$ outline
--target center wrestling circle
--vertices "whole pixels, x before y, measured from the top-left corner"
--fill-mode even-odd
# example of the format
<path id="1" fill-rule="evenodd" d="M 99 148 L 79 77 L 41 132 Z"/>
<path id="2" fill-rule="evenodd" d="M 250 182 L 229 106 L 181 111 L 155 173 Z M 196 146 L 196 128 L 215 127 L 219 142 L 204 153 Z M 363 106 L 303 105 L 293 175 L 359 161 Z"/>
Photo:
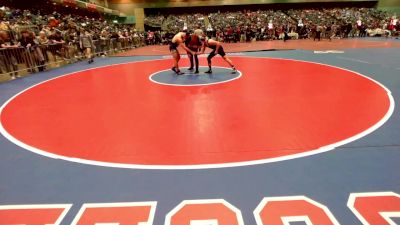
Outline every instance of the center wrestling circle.
<path id="1" fill-rule="evenodd" d="M 250 165 L 297 158 L 327 151 L 365 136 L 384 124 L 393 112 L 394 102 L 389 90 L 378 82 L 355 72 L 323 64 L 293 60 L 249 57 L 231 57 L 240 72 L 235 79 L 221 58 L 213 59 L 215 78 L 226 83 L 195 86 L 212 80 L 208 75 L 177 76 L 167 69 L 171 67 L 171 60 L 160 60 L 144 61 L 108 66 L 77 72 L 41 83 L 19 93 L 3 105 L 0 112 L 0 132 L 12 142 L 35 153 L 54 158 L 95 165 L 126 168 L 163 169 L 192 169 Z M 152 79 L 169 84 L 161 85 L 149 80 L 149 75 Z M 192 86 L 171 87 L 170 85 L 189 84 Z M 201 59 L 200 65 L 207 65 L 205 59 Z M 181 61 L 183 69 L 188 61 Z"/>
<path id="2" fill-rule="evenodd" d="M 242 73 L 238 70 L 235 74 L 231 74 L 232 70 L 231 68 L 219 67 L 214 66 L 212 74 L 208 74 L 203 71 L 208 71 L 208 67 L 200 66 L 198 74 L 193 73 L 195 70 L 189 71 L 187 66 L 180 70 L 186 74 L 181 75 L 177 75 L 170 69 L 165 70 L 161 71 L 151 74 L 149 78 L 152 82 L 165 85 L 176 86 L 200 86 L 216 84 L 224 83 L 235 80 L 241 77 Z"/>

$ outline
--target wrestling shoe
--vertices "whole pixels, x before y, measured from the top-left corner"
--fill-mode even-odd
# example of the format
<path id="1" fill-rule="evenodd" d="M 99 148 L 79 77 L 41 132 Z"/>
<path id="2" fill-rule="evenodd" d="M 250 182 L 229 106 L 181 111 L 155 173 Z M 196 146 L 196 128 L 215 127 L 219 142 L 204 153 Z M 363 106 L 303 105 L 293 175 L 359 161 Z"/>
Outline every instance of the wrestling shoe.
<path id="1" fill-rule="evenodd" d="M 180 70 L 175 72 L 177 75 L 182 75 L 186 73 L 182 72 Z"/>

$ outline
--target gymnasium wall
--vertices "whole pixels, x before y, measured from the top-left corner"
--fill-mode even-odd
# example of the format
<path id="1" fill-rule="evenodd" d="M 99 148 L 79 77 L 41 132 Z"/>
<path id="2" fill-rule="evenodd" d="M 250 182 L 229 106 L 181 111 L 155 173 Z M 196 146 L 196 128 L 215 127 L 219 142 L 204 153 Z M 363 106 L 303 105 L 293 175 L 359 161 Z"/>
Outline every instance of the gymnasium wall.
<path id="1" fill-rule="evenodd" d="M 397 12 L 398 18 L 400 15 L 400 0 L 380 0 L 378 4 L 378 8 L 389 11 Z"/>

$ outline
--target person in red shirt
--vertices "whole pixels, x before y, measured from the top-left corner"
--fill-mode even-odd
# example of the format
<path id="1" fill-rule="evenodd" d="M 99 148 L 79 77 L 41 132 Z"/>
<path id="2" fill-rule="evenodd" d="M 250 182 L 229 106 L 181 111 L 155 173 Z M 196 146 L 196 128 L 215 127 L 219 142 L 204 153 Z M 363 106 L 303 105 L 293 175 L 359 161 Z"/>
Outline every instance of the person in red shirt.
<path id="1" fill-rule="evenodd" d="M 189 35 L 188 33 L 185 42 L 186 46 L 191 50 L 196 53 L 199 52 L 200 48 L 201 48 L 202 44 L 199 37 L 203 35 L 203 31 L 200 29 L 196 29 L 193 34 Z M 195 61 L 195 66 L 196 70 L 195 70 L 194 74 L 198 74 L 199 72 L 198 68 L 199 68 L 198 54 L 192 54 L 192 52 L 187 51 L 187 54 L 190 61 L 190 68 L 187 70 L 192 71 L 194 67 L 194 63 Z"/>
<path id="2" fill-rule="evenodd" d="M 149 30 L 147 34 L 147 40 L 149 45 L 153 45 L 155 40 L 154 34 L 155 33 Z"/>
<path id="3" fill-rule="evenodd" d="M 51 28 L 55 28 L 58 27 L 59 23 L 60 23 L 56 18 L 52 17 L 50 17 L 49 20 L 49 25 Z"/>
<path id="4" fill-rule="evenodd" d="M 234 34 L 233 28 L 229 27 L 228 27 L 226 33 L 228 35 L 226 35 L 229 43 L 230 42 L 233 40 L 233 32 Z"/>

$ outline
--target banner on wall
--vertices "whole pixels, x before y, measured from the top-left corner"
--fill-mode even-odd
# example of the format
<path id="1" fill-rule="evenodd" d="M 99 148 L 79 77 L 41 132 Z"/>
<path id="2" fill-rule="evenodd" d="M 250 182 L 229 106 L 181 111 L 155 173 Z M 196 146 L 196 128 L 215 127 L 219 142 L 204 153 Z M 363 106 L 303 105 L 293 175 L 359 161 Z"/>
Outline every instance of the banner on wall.
<path id="1" fill-rule="evenodd" d="M 93 11 L 97 11 L 97 5 L 96 4 L 88 3 L 87 2 L 86 6 L 88 10 Z"/>
<path id="2" fill-rule="evenodd" d="M 77 4 L 76 0 L 63 0 L 63 4 L 67 6 L 73 6 L 73 7 L 77 6 Z"/>

